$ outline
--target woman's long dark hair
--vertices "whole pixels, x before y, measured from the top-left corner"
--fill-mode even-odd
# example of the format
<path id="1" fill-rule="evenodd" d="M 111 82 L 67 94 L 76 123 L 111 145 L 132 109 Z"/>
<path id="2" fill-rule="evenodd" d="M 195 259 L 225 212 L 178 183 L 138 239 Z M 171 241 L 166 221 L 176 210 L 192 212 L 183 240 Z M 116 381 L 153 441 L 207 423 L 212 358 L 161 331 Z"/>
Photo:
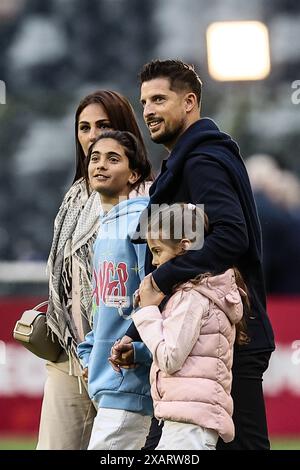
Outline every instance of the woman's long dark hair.
<path id="1" fill-rule="evenodd" d="M 75 131 L 76 153 L 76 168 L 73 183 L 82 177 L 85 177 L 85 161 L 86 157 L 78 140 L 78 127 L 79 117 L 82 111 L 90 104 L 99 104 L 103 107 L 107 114 L 113 130 L 127 131 L 133 134 L 139 141 L 145 155 L 147 154 L 142 135 L 139 129 L 133 109 L 128 100 L 123 96 L 115 91 L 105 90 L 98 90 L 82 99 L 76 111 L 75 118 Z"/>

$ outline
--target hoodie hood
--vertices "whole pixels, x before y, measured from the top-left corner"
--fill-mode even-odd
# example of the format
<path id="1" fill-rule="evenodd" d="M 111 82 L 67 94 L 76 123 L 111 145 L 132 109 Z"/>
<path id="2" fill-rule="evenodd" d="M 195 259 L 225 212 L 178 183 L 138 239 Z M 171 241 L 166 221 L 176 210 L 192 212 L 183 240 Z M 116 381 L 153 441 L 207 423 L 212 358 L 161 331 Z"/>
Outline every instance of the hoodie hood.
<path id="1" fill-rule="evenodd" d="M 241 289 L 237 287 L 234 271 L 233 269 L 229 269 L 222 274 L 205 278 L 197 285 L 192 287 L 197 291 L 203 294 L 215 303 L 227 316 L 232 324 L 236 324 L 242 319 L 243 313 L 243 305 L 241 297 L 247 294 Z"/>
<path id="2" fill-rule="evenodd" d="M 119 217 L 126 216 L 136 213 L 140 214 L 147 206 L 149 202 L 149 197 L 137 197 L 133 198 L 127 199 L 112 207 L 110 211 L 106 213 L 103 212 L 103 208 L 100 213 L 101 223 L 106 223 L 115 222 Z"/>
<path id="3" fill-rule="evenodd" d="M 220 159 L 221 163 L 225 158 L 232 166 L 231 159 L 242 161 L 237 143 L 227 134 L 220 131 L 214 120 L 207 118 L 201 118 L 190 126 L 179 139 L 169 157 L 165 162 L 161 173 L 151 186 L 149 193 L 151 197 L 151 203 L 161 203 L 161 194 L 172 193 L 172 187 L 176 178 L 180 176 L 187 159 L 192 158 L 199 155 L 199 152 L 214 159 Z"/>
<path id="4" fill-rule="evenodd" d="M 214 121 L 209 118 L 201 118 L 190 126 L 184 134 L 179 139 L 169 157 L 167 165 L 176 172 L 176 168 L 179 162 L 178 155 L 182 155 L 182 158 L 185 159 L 187 154 L 192 156 L 191 152 L 198 146 L 200 145 L 204 154 L 207 150 L 210 154 L 212 142 L 214 145 L 215 149 L 221 148 L 224 153 L 229 152 L 231 157 L 234 156 L 241 160 L 239 148 L 236 142 L 232 139 L 230 135 L 220 131 L 220 130 Z"/>

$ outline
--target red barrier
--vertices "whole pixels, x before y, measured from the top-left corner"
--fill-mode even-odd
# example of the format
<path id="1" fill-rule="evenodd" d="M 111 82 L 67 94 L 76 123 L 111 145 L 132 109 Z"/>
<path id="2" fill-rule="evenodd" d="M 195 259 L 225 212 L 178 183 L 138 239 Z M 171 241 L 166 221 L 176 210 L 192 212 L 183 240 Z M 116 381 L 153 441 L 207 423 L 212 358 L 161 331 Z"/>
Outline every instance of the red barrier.
<path id="1" fill-rule="evenodd" d="M 0 411 L 0 434 L 6 434 L 13 433 L 21 435 L 37 433 L 39 421 L 45 373 L 44 361 L 40 360 L 12 339 L 12 333 L 15 322 L 19 319 L 22 312 L 33 307 L 42 300 L 38 298 L 1 298 L 0 302 Z"/>
<path id="2" fill-rule="evenodd" d="M 39 303 L 41 299 L 33 298 L 1 298 L 0 304 L 0 434 L 16 433 L 20 434 L 37 433 L 45 373 L 44 361 L 40 360 L 13 341 L 11 334 L 13 327 L 23 310 L 30 308 Z M 265 375 L 264 386 L 270 435 L 300 435 L 300 298 L 278 298 L 274 297 L 269 299 L 268 304 L 269 314 L 274 328 L 277 346 L 276 352 L 272 356 L 269 369 Z"/>
<path id="3" fill-rule="evenodd" d="M 264 379 L 264 384 L 269 430 L 271 435 L 275 435 L 300 436 L 300 298 L 280 297 L 272 297 L 268 299 L 268 311 L 271 319 L 275 334 L 276 350 L 272 355 L 269 368 Z"/>

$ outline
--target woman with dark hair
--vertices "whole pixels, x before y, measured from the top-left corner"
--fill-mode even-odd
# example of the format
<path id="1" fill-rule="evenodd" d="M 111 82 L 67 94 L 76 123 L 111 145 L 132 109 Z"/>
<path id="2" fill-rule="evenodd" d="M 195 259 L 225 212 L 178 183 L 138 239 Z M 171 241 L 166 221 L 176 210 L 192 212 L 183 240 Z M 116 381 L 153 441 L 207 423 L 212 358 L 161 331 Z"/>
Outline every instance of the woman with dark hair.
<path id="1" fill-rule="evenodd" d="M 80 102 L 75 115 L 76 170 L 73 184 L 65 196 L 54 223 L 54 236 L 48 262 L 49 286 L 49 302 L 47 312 L 47 323 L 49 328 L 58 338 L 62 346 L 62 352 L 57 362 L 47 362 L 47 379 L 45 385 L 37 449 L 69 449 L 86 449 L 88 444 L 95 414 L 95 410 L 81 381 L 82 371 L 77 359 L 76 348 L 90 330 L 92 326 L 91 304 L 92 300 L 92 267 L 93 245 L 99 229 L 101 203 L 98 194 L 90 189 L 85 174 L 85 161 L 90 146 L 104 130 L 112 129 L 131 132 L 139 141 L 145 152 L 145 147 L 132 107 L 125 97 L 113 91 L 101 90 L 88 95 Z M 140 189 L 145 192 L 145 185 Z"/>
<path id="2" fill-rule="evenodd" d="M 122 131 L 129 131 L 139 138 L 144 154 L 146 151 L 141 133 L 135 118 L 133 109 L 127 99 L 118 93 L 113 91 L 105 90 L 100 90 L 83 98 L 78 107 L 75 116 L 75 131 L 76 153 L 76 171 L 73 183 L 85 174 L 85 160 L 89 147 L 96 139 L 101 131 L 111 128 Z M 86 115 L 93 117 L 98 118 L 96 124 L 94 132 L 90 127 L 89 123 L 84 121 Z M 102 119 L 99 119 L 99 108 L 102 108 Z M 115 125 L 111 126 L 112 122 Z"/>

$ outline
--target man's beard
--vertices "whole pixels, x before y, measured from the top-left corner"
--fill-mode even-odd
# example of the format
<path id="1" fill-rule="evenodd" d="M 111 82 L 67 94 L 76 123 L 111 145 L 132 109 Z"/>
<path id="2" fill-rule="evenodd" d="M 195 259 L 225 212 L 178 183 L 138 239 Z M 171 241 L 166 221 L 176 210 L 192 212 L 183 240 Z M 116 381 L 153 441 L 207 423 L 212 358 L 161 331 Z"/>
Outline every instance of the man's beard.
<path id="1" fill-rule="evenodd" d="M 180 135 L 182 134 L 183 128 L 184 127 L 183 122 L 182 122 L 178 124 L 176 128 L 171 130 L 167 130 L 163 133 L 157 135 L 153 135 L 153 137 L 150 133 L 150 137 L 153 142 L 160 144 L 165 144 L 171 143 L 177 140 Z"/>

